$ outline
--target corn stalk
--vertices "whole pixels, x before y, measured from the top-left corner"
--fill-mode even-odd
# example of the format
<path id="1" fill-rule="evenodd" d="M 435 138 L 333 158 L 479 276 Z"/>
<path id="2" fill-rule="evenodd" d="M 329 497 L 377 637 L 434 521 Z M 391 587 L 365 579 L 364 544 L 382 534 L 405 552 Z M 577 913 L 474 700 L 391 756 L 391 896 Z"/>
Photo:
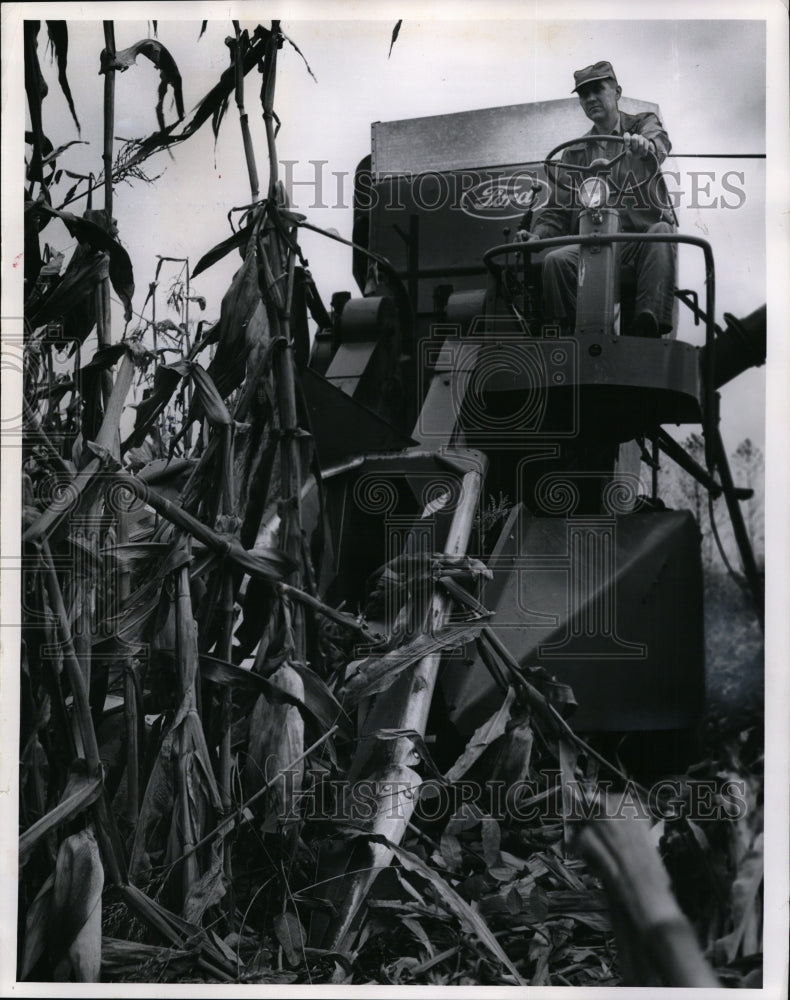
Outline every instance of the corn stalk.
<path id="1" fill-rule="evenodd" d="M 222 691 L 220 706 L 220 733 L 219 788 L 223 813 L 226 817 L 232 810 L 232 770 L 233 766 L 232 743 L 232 693 L 229 688 Z M 218 644 L 218 655 L 229 662 L 232 658 L 232 643 L 234 616 L 234 587 L 232 570 L 224 568 L 221 577 L 221 599 L 219 611 L 221 624 L 220 638 Z M 223 868 L 227 880 L 228 890 L 225 899 L 225 912 L 232 931 L 234 923 L 234 899 L 231 843 L 227 838 L 223 838 Z"/>
<path id="2" fill-rule="evenodd" d="M 103 134 L 104 208 L 108 231 L 112 230 L 113 206 L 113 187 L 112 164 L 114 128 L 115 80 L 115 68 L 108 68 L 104 75 Z M 105 277 L 97 290 L 97 339 L 99 348 L 108 346 L 112 343 L 111 326 L 111 312 L 109 278 Z M 115 55 L 114 23 L 108 20 L 103 22 L 105 49 L 108 64 L 111 65 Z M 111 376 L 107 372 L 102 381 L 102 390 L 106 406 L 111 386 Z"/>
<path id="3" fill-rule="evenodd" d="M 601 879 L 610 901 L 626 985 L 661 987 L 719 987 L 720 983 L 702 953 L 691 926 L 673 894 L 668 874 L 650 838 L 650 823 L 645 819 L 618 816 L 612 807 L 609 816 L 599 817 L 579 825 L 575 830 L 575 845 Z"/>
<path id="4" fill-rule="evenodd" d="M 108 220 L 112 218 L 113 202 L 112 156 L 113 148 L 115 83 L 115 70 L 111 65 L 114 60 L 116 52 L 114 30 L 114 25 L 112 21 L 104 21 L 103 25 L 108 68 L 104 75 L 104 137 L 103 156 L 104 178 L 104 192 L 105 196 L 104 207 Z"/>
<path id="5" fill-rule="evenodd" d="M 364 776 L 372 779 L 377 790 L 374 817 L 370 832 L 374 837 L 363 850 L 353 854 L 355 871 L 338 881 L 333 895 L 340 910 L 326 937 L 326 946 L 339 952 L 349 947 L 353 924 L 379 872 L 391 862 L 394 854 L 393 846 L 400 843 L 412 813 L 422 779 L 414 769 L 422 760 L 413 736 L 424 737 L 442 654 L 438 649 L 430 653 L 412 666 L 383 694 L 376 699 L 366 717 L 359 744 L 349 774 L 350 783 Z M 482 484 L 482 472 L 473 469 L 463 476 L 460 495 L 447 536 L 444 553 L 449 556 L 465 555 L 473 526 Z M 452 600 L 444 589 L 436 587 L 422 627 L 423 634 L 436 635 L 446 623 Z M 405 733 L 393 739 L 376 739 L 376 734 L 384 731 Z M 392 788 L 401 789 L 394 802 Z"/>
<path id="6" fill-rule="evenodd" d="M 280 548 L 294 561 L 296 567 L 289 581 L 294 586 L 301 587 L 303 539 L 301 507 L 302 470 L 294 375 L 294 353 L 290 327 L 295 261 L 294 249 L 285 245 L 282 223 L 276 224 L 281 197 L 278 181 L 278 162 L 275 138 L 274 103 L 278 49 L 283 45 L 278 21 L 273 21 L 265 49 L 262 89 L 263 118 L 266 132 L 269 166 L 268 204 L 269 214 L 266 249 L 262 261 L 267 289 L 267 303 L 273 338 L 279 347 L 274 358 L 274 374 L 280 425 L 281 509 Z M 305 634 L 303 609 L 298 605 L 291 608 L 294 659 L 300 662 L 305 660 Z"/>
<path id="7" fill-rule="evenodd" d="M 55 616 L 59 641 L 62 645 L 65 664 L 74 702 L 74 717 L 79 740 L 89 773 L 101 773 L 101 763 L 88 698 L 88 691 L 83 671 L 75 652 L 66 609 L 48 545 L 43 541 L 41 548 L 42 567 L 45 585 L 50 605 Z M 119 847 L 119 841 L 113 820 L 105 799 L 101 798 L 97 802 L 95 809 L 96 827 L 105 867 L 109 871 L 111 880 L 118 884 L 125 880 L 123 854 Z"/>
<path id="8" fill-rule="evenodd" d="M 140 754 L 139 737 L 140 725 L 137 686 L 134 662 L 127 656 L 121 664 L 123 676 L 124 718 L 126 734 L 127 816 L 132 827 L 136 824 L 139 810 L 139 776 Z M 116 49 L 113 21 L 104 21 L 106 68 L 104 75 L 104 130 L 103 139 L 104 209 L 108 230 L 113 231 L 113 159 L 115 80 L 116 71 L 114 67 Z M 109 277 L 104 277 L 97 291 L 97 333 L 99 349 L 112 344 L 110 286 Z M 129 571 L 123 567 L 118 576 L 118 591 L 116 598 L 119 607 L 123 606 L 130 594 Z M 122 508 L 116 511 L 116 535 L 119 546 L 129 542 L 127 515 Z M 117 428 L 112 440 L 104 443 L 116 460 L 120 460 L 120 442 Z M 103 392 L 106 407 L 112 385 L 111 375 L 107 371 L 103 376 Z M 119 373 L 119 383 L 128 378 L 128 365 L 123 374 Z M 118 429 L 120 424 L 120 411 L 118 417 Z"/>
<path id="9" fill-rule="evenodd" d="M 235 99 L 238 110 L 250 185 L 252 203 L 257 202 L 259 195 L 259 183 L 248 117 L 245 109 L 244 98 L 244 53 L 243 49 L 244 39 L 240 30 L 239 22 L 234 20 L 233 25 L 235 33 L 235 51 L 234 55 L 235 69 Z"/>

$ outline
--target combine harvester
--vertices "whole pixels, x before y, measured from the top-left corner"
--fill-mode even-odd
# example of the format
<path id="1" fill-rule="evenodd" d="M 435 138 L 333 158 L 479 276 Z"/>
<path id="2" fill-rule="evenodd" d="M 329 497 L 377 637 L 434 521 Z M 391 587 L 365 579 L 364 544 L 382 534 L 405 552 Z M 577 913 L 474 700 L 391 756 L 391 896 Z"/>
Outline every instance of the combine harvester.
<path id="1" fill-rule="evenodd" d="M 657 463 L 662 452 L 726 502 L 746 577 L 760 615 L 763 589 L 738 503 L 749 494 L 734 487 L 719 434 L 718 388 L 741 372 L 765 361 L 765 308 L 716 326 L 714 254 L 706 240 L 681 233 L 657 236 L 620 234 L 613 163 L 600 163 L 585 175 L 580 235 L 522 244 L 510 241 L 544 197 L 559 155 L 578 126 L 578 104 L 572 99 L 372 125 L 372 155 L 361 163 L 356 175 L 353 271 L 362 295 L 334 294 L 330 314 L 312 302 L 320 326 L 301 376 L 320 463 L 322 485 L 308 480 L 303 497 L 304 526 L 327 530 L 332 558 L 322 566 L 318 588 L 325 602 L 354 611 L 366 606 L 368 579 L 384 564 L 429 568 L 415 575 L 405 614 L 404 594 L 379 602 L 379 629 L 408 641 L 425 634 L 425 654 L 358 706 L 359 747 L 350 778 L 376 780 L 384 791 L 371 829 L 397 844 L 405 829 L 421 782 L 419 736 L 456 746 L 497 710 L 507 689 L 480 645 L 461 636 L 454 648 L 432 648 L 429 638 L 453 625 L 452 569 L 477 567 L 477 589 L 466 607 L 486 609 L 496 656 L 534 678 L 538 667 L 554 677 L 559 708 L 570 687 L 578 707 L 567 719 L 577 733 L 689 733 L 701 717 L 704 695 L 702 576 L 698 527 L 690 511 L 666 509 L 657 493 Z M 695 247 L 705 258 L 705 288 L 675 293 L 706 331 L 703 348 L 677 340 L 628 337 L 629 289 L 619 287 L 617 243 L 660 238 Z M 388 843 L 360 839 L 352 852 L 346 843 L 325 864 L 334 877 L 337 918 L 314 927 L 315 943 L 342 950 L 374 878 L 393 856 Z M 548 247 L 581 243 L 576 329 L 571 337 L 545 325 L 541 310 L 541 260 Z M 701 425 L 706 467 L 699 465 L 663 427 L 667 425 Z M 623 98 L 624 111 L 659 110 L 653 105 Z M 641 461 L 653 467 L 652 488 L 640 482 Z M 307 358 L 306 317 L 301 352 Z"/>

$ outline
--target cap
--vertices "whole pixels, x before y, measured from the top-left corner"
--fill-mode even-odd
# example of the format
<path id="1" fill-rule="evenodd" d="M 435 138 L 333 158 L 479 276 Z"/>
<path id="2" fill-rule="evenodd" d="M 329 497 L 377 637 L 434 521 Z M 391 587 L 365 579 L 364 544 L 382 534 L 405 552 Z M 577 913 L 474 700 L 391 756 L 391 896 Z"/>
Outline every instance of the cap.
<path id="1" fill-rule="evenodd" d="M 610 62 L 606 61 L 600 61 L 596 63 L 574 72 L 575 87 L 573 89 L 572 93 L 576 93 L 580 87 L 592 82 L 605 79 L 610 79 L 617 83 L 617 81 L 614 71 Z"/>

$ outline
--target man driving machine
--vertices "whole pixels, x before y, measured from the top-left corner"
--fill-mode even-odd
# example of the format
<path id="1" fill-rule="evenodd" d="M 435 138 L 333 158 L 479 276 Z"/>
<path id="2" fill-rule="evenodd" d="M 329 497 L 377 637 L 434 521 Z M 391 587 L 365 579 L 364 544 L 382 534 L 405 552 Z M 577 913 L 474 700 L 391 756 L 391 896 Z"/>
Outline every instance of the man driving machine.
<path id="1" fill-rule="evenodd" d="M 618 194 L 616 202 L 622 232 L 647 233 L 671 233 L 675 231 L 673 214 L 659 166 L 670 152 L 671 142 L 656 114 L 647 112 L 631 115 L 619 110 L 618 103 L 622 92 L 610 62 L 602 61 L 574 72 L 575 88 L 583 111 L 594 124 L 587 136 L 602 135 L 601 142 L 588 141 L 566 148 L 546 206 L 536 214 L 531 232 L 519 232 L 517 239 L 528 240 L 577 234 L 581 206 L 572 180 L 575 166 L 587 167 L 614 157 L 625 148 L 626 154 L 613 168 L 612 183 Z M 620 333 L 657 338 L 673 330 L 676 247 L 673 243 L 619 244 L 621 284 L 631 283 L 637 287 L 633 323 Z M 579 246 L 565 246 L 548 251 L 543 262 L 543 311 L 546 322 L 558 325 L 565 334 L 574 332 Z M 602 137 L 621 136 L 619 143 Z"/>

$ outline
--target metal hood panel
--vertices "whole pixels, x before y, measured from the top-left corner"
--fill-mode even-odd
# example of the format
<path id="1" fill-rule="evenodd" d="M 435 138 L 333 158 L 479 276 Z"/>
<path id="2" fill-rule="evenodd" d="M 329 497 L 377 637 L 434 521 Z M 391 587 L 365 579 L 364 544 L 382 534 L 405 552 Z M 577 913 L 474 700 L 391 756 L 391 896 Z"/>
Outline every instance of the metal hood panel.
<path id="1" fill-rule="evenodd" d="M 494 574 L 481 599 L 495 614 L 491 624 L 514 657 L 524 666 L 540 665 L 572 687 L 579 707 L 569 721 L 578 731 L 618 731 L 683 728 L 694 724 L 701 710 L 704 687 L 702 584 L 698 527 L 689 511 L 669 511 L 595 517 L 535 518 L 520 507 L 508 521 L 489 565 Z M 447 664 L 442 684 L 452 721 L 465 733 L 473 731 L 502 698 L 474 647 L 467 647 L 467 658 L 457 656 Z"/>

